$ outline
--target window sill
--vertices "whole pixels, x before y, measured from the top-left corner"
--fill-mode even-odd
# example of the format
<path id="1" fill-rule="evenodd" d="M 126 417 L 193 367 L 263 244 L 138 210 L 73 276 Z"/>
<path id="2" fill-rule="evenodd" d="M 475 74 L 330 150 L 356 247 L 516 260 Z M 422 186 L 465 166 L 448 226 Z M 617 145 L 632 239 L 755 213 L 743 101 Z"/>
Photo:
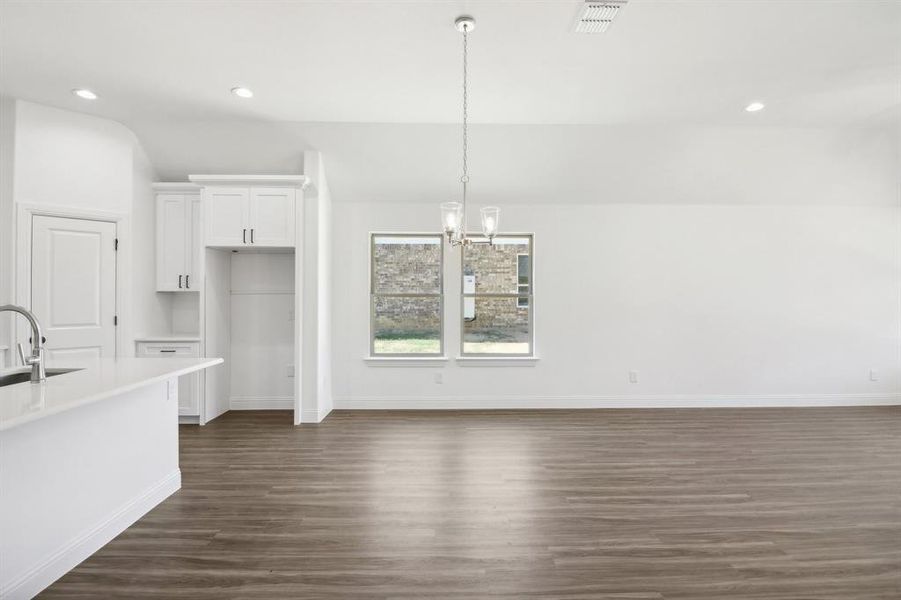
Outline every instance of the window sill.
<path id="1" fill-rule="evenodd" d="M 412 357 L 394 356 L 387 356 L 383 357 L 364 357 L 364 361 L 370 366 L 385 367 L 435 367 L 442 366 L 447 363 L 448 359 L 446 356 L 426 357 L 422 356 Z"/>
<path id="2" fill-rule="evenodd" d="M 506 356 L 493 357 L 487 356 L 471 356 L 469 357 L 457 357 L 456 361 L 460 366 L 489 367 L 531 367 L 536 365 L 540 358 L 533 356 L 524 357 Z"/>

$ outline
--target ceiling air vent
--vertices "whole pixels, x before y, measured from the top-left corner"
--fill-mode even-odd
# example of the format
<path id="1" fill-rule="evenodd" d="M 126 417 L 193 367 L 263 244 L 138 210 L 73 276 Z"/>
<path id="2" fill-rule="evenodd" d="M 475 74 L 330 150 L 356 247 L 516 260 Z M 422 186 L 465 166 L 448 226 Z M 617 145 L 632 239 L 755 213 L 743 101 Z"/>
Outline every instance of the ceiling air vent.
<path id="1" fill-rule="evenodd" d="M 575 26 L 575 32 L 580 33 L 602 33 L 606 31 L 623 6 L 625 6 L 627 0 L 611 0 L 603 2 L 591 1 L 586 1 L 582 8 Z"/>

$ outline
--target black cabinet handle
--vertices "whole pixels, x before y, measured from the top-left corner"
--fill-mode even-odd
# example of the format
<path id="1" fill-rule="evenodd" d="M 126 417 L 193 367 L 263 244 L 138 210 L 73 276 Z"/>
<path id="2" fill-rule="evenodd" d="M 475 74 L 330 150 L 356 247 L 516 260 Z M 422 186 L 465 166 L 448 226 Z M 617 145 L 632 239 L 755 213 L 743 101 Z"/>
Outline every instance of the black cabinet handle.
<path id="1" fill-rule="evenodd" d="M 178 288 L 181 289 L 182 287 L 182 275 L 179 275 L 178 278 Z"/>
<path id="2" fill-rule="evenodd" d="M 174 353 L 177 351 L 173 349 L 161 349 L 160 352 L 163 353 Z"/>
<path id="3" fill-rule="evenodd" d="M 189 280 L 189 275 L 185 275 L 185 285 L 186 289 L 190 289 Z"/>
<path id="4" fill-rule="evenodd" d="M 246 242 L 246 238 L 247 228 L 243 229 L 242 239 L 242 243 L 248 243 Z"/>
<path id="5" fill-rule="evenodd" d="M 255 229 L 251 228 L 251 243 L 254 243 L 254 230 Z"/>

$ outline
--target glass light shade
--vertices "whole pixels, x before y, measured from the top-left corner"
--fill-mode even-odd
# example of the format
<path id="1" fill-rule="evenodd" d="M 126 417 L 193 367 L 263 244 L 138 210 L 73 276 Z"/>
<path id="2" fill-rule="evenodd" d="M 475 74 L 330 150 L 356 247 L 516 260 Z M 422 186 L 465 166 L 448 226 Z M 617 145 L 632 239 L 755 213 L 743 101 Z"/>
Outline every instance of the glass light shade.
<path id="1" fill-rule="evenodd" d="M 461 203 L 457 202 L 441 203 L 442 222 L 445 232 L 450 233 L 455 233 L 461 230 L 463 218 L 463 207 Z"/>
<path id="2" fill-rule="evenodd" d="M 488 237 L 492 237 L 496 235 L 498 231 L 499 221 L 499 207 L 485 207 L 480 210 L 481 216 L 481 221 L 483 234 Z"/>

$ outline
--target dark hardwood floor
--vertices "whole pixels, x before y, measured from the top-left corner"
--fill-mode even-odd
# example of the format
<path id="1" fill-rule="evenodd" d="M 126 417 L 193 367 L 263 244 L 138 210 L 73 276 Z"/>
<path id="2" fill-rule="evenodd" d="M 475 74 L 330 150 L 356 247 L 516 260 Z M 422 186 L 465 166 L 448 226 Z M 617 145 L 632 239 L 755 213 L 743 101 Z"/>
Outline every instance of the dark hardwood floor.
<path id="1" fill-rule="evenodd" d="M 42 594 L 48 598 L 369 598 L 729 599 L 901 599 L 901 409 L 895 407 L 819 409 L 750 409 L 452 412 L 334 412 L 322 425 L 293 427 L 286 412 L 231 412 L 202 428 L 181 428 L 182 489 Z"/>

